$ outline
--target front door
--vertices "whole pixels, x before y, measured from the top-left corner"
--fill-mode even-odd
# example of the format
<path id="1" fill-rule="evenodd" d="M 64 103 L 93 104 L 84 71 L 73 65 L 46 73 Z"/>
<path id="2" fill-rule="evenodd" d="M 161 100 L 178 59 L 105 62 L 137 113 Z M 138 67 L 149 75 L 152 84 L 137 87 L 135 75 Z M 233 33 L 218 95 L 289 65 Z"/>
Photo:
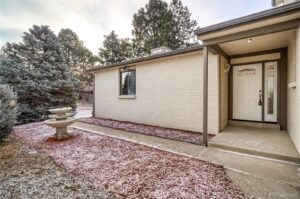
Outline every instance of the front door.
<path id="1" fill-rule="evenodd" d="M 233 119 L 243 120 L 258 121 L 262 121 L 262 108 L 263 104 L 262 81 L 262 70 L 263 64 L 259 63 L 257 64 L 252 64 L 236 66 L 233 67 L 233 109 L 232 115 Z"/>

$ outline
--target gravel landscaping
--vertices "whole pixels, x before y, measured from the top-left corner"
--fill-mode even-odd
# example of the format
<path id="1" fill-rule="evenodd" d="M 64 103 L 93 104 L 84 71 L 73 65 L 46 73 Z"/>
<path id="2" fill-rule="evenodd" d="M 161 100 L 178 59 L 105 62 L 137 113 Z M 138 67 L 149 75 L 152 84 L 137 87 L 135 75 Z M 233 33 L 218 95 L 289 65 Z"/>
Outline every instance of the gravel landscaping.
<path id="1" fill-rule="evenodd" d="M 80 119 L 80 122 L 82 122 L 90 124 L 99 125 L 105 127 L 113 128 L 115 129 L 128 131 L 138 133 L 155 136 L 169 139 L 187 142 L 195 144 L 200 144 L 200 146 L 203 142 L 203 134 L 195 132 L 179 130 L 175 129 L 164 128 L 156 126 L 147 125 L 134 123 L 130 122 L 125 122 L 108 119 L 89 117 L 91 118 L 86 118 Z M 208 139 L 212 138 L 214 136 L 212 135 L 208 135 Z"/>
<path id="2" fill-rule="evenodd" d="M 116 198 L 110 193 L 94 187 L 92 183 L 89 182 L 82 177 L 70 173 L 56 165 L 52 159 L 44 154 L 19 142 L 17 142 L 11 139 L 7 139 L 6 141 L 0 144 L 0 199 L 41 199 L 43 198 L 52 199 L 97 198 L 103 198 L 105 199 Z"/>
<path id="3" fill-rule="evenodd" d="M 92 133 L 85 132 L 77 129 L 69 128 L 72 137 L 62 141 L 58 141 L 50 137 L 54 134 L 54 130 L 41 123 L 34 123 L 15 127 L 14 137 L 52 158 L 57 164 L 71 173 L 83 176 L 88 180 L 96 187 L 101 190 L 110 191 L 120 198 L 186 198 L 190 199 L 197 198 L 247 198 L 230 180 L 222 167 L 205 162 L 162 151 L 160 150 L 137 144 Z M 61 177 L 55 176 L 51 181 L 60 182 Z"/>

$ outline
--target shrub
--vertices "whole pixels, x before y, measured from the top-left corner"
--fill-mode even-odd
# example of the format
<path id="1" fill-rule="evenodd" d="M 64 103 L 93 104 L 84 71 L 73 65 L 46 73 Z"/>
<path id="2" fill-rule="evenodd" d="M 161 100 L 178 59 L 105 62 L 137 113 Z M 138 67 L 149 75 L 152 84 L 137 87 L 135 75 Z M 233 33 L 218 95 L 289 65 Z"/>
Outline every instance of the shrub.
<path id="1" fill-rule="evenodd" d="M 28 32 L 24 33 L 22 42 L 14 43 L 8 43 L 2 48 L 3 52 L 3 57 L 0 56 L 0 78 L 4 84 L 8 84 L 14 88 L 18 96 L 18 124 L 26 123 L 44 120 L 48 117 L 48 110 L 52 108 L 71 106 L 74 110 L 76 107 L 76 100 L 79 86 L 79 82 L 70 69 L 66 65 L 64 56 L 58 39 L 52 30 L 47 26 L 38 26 L 34 25 Z"/>
<path id="2" fill-rule="evenodd" d="M 15 107 L 16 99 L 16 95 L 8 84 L 0 84 L 0 141 L 3 141 L 4 138 L 7 137 L 12 130 L 13 126 L 16 121 L 16 105 Z"/>

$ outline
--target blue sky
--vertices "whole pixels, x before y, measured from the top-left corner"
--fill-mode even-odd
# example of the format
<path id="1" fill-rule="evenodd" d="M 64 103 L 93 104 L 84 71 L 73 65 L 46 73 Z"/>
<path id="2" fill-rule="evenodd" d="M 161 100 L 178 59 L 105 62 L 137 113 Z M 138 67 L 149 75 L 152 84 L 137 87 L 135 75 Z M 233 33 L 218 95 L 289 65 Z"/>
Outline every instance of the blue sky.
<path id="1" fill-rule="evenodd" d="M 21 41 L 22 33 L 26 31 L 34 24 L 41 25 L 49 25 L 57 34 L 61 28 L 69 28 L 76 32 L 85 45 L 96 55 L 98 49 L 102 44 L 104 34 L 108 34 L 111 30 L 115 30 L 120 37 L 131 37 L 132 24 L 132 16 L 138 9 L 146 4 L 149 0 L 0 0 L 0 43 L 1 47 L 5 42 L 16 42 Z M 271 0 L 182 0 L 183 4 L 189 7 L 192 14 L 192 18 L 196 20 L 201 28 L 203 27 L 235 18 L 263 10 L 271 8 Z M 169 3 L 171 0 L 167 0 Z"/>

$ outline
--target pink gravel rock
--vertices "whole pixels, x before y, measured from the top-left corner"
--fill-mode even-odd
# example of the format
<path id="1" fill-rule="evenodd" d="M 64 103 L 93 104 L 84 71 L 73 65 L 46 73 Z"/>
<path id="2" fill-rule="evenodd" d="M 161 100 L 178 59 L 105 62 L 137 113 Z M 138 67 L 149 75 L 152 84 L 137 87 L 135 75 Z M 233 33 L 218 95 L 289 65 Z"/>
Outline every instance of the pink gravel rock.
<path id="1" fill-rule="evenodd" d="M 75 174 L 81 174 L 93 183 L 94 186 L 105 189 L 114 193 L 121 198 L 185 198 L 189 199 L 198 198 L 246 198 L 246 195 L 241 192 L 239 188 L 234 185 L 227 176 L 223 168 L 213 164 L 182 156 L 126 141 L 90 133 L 76 129 L 69 128 L 70 134 L 74 135 L 72 139 L 69 139 L 62 142 L 47 142 L 47 139 L 54 134 L 54 130 L 41 123 L 34 123 L 15 127 L 14 137 L 38 149 L 54 159 L 55 162 L 69 171 Z"/>
<path id="2" fill-rule="evenodd" d="M 169 139 L 187 142 L 195 144 L 202 144 L 203 140 L 203 134 L 198 132 L 186 131 L 182 130 L 165 128 L 161 127 L 142 124 L 140 124 L 129 122 L 125 122 L 108 119 L 107 119 L 91 117 L 89 118 L 85 118 L 78 120 L 81 122 L 112 128 L 122 130 L 138 133 L 155 136 Z M 212 135 L 208 135 L 208 139 L 212 138 L 214 136 Z"/>

